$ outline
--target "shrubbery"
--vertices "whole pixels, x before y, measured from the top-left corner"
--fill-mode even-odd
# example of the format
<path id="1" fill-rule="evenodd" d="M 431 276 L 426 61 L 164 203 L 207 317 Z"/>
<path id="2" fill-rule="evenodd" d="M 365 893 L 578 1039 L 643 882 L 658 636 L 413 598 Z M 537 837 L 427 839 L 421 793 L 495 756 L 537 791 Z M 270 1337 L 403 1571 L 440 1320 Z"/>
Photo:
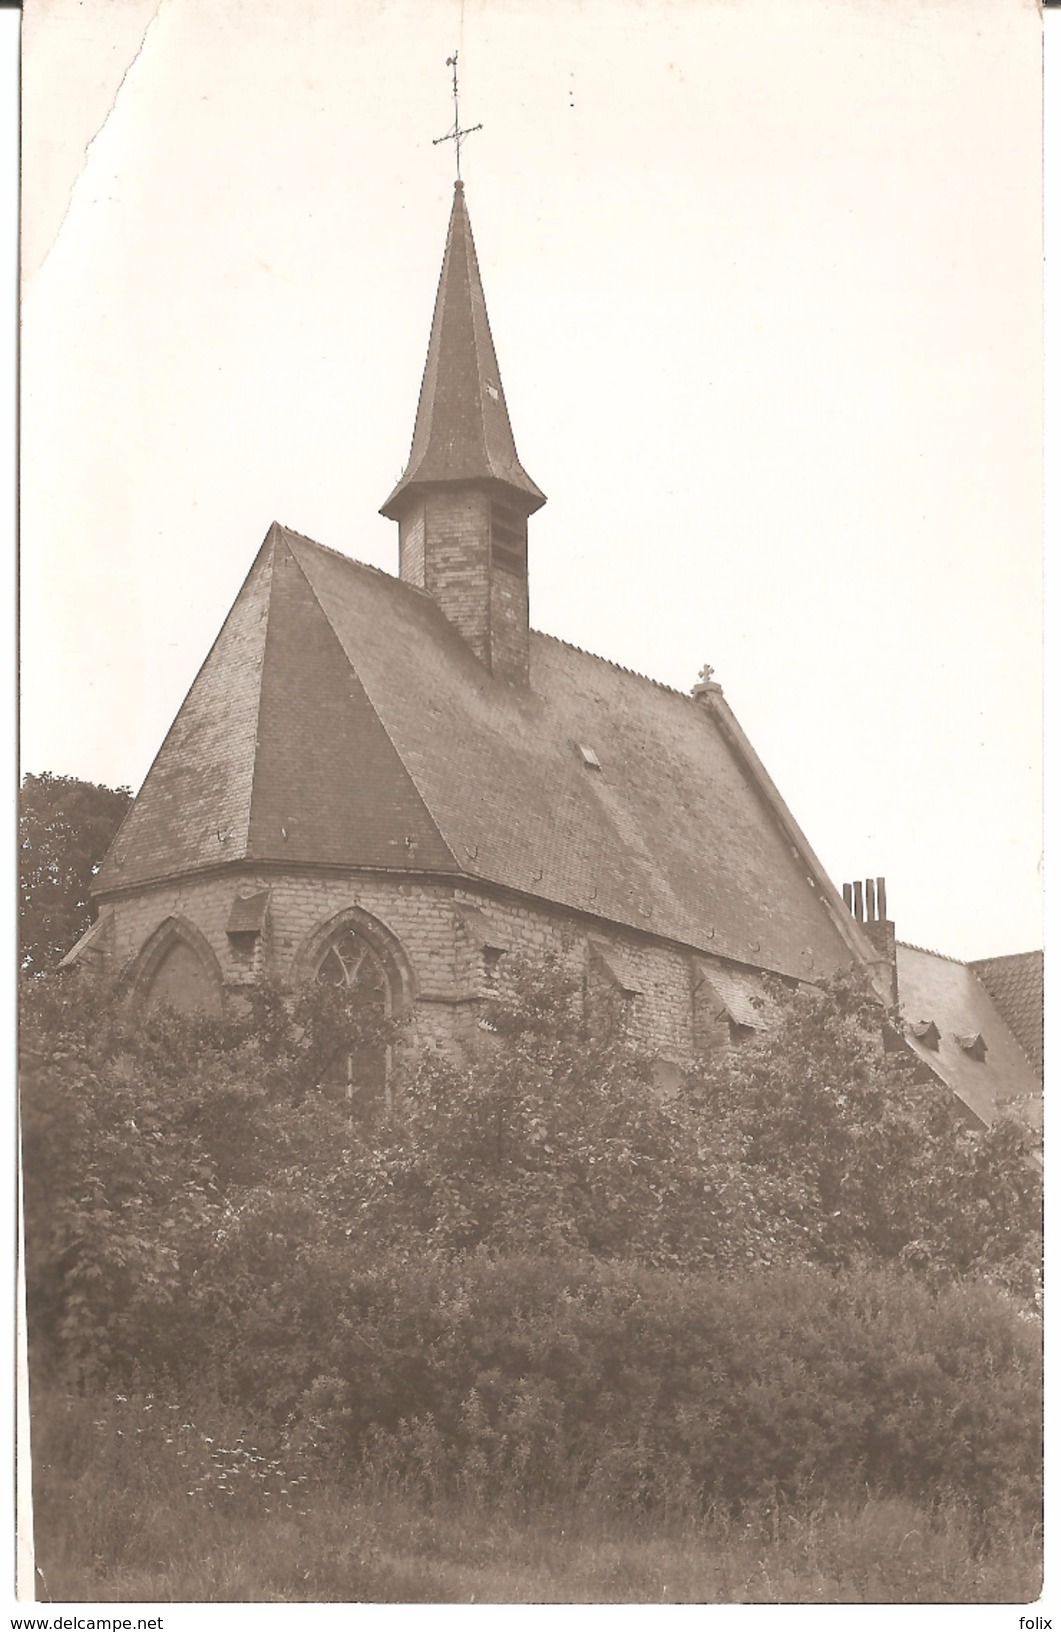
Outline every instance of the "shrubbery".
<path id="1" fill-rule="evenodd" d="M 660 1096 L 646 1061 L 605 1014 L 588 1023 L 558 971 L 516 979 L 485 1016 L 487 1048 L 473 1065 L 424 1061 L 399 1084 L 392 1116 L 364 1122 L 322 1085 L 336 1047 L 364 1040 L 342 994 L 315 989 L 294 1001 L 264 990 L 243 1018 L 200 1023 L 165 1015 L 134 1026 L 118 998 L 50 979 L 30 982 L 23 1028 L 28 1064 L 23 1095 L 28 1288 L 33 1376 L 90 1389 L 153 1389 L 161 1402 L 213 1396 L 224 1410 L 241 1410 L 330 1477 L 366 1466 L 443 1490 L 593 1491 L 601 1501 L 739 1503 L 849 1491 L 862 1482 L 881 1492 L 1034 1509 L 1037 1500 L 1039 1181 L 1020 1127 L 968 1128 L 942 1086 L 919 1080 L 909 1056 L 883 1048 L 879 1007 L 846 976 L 821 991 L 777 992 L 770 1036 L 699 1065 L 678 1095 Z"/>
<path id="2" fill-rule="evenodd" d="M 348 1327 L 326 1351 L 329 1373 L 300 1400 L 299 1429 L 321 1434 L 355 1466 L 366 1451 L 419 1480 L 448 1488 L 502 1489 L 507 1477 L 522 1488 L 559 1492 L 579 1484 L 601 1501 L 662 1502 L 677 1495 L 730 1505 L 761 1499 L 847 1495 L 863 1486 L 924 1501 L 958 1497 L 986 1507 L 1003 1501 L 1035 1507 L 1040 1400 L 1037 1378 L 1038 1333 L 1017 1319 L 1007 1296 L 987 1287 L 932 1290 L 893 1270 L 862 1268 L 841 1278 L 811 1266 L 723 1279 L 616 1265 L 509 1256 L 353 1275 L 348 1292 Z"/>

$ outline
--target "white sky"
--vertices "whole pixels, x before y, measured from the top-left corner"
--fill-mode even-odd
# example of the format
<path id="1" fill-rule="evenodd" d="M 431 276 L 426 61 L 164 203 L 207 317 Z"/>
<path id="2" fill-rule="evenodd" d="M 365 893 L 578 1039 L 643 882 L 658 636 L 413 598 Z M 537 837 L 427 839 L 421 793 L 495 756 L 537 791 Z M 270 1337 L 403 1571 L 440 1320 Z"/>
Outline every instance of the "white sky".
<path id="1" fill-rule="evenodd" d="M 397 528 L 376 515 L 407 455 L 451 195 L 452 151 L 431 144 L 452 119 L 446 56 L 461 43 L 463 122 L 485 125 L 466 145 L 463 167 L 491 321 L 520 456 L 550 501 L 530 525 L 532 620 L 539 627 L 686 690 L 706 660 L 834 881 L 885 873 L 899 936 L 968 958 L 1040 945 L 1041 181 L 1040 19 L 1032 0 L 485 0 L 429 0 L 106 0 L 27 0 L 25 23 L 22 389 L 22 765 L 137 787 L 274 517 L 362 560 L 397 570 Z"/>

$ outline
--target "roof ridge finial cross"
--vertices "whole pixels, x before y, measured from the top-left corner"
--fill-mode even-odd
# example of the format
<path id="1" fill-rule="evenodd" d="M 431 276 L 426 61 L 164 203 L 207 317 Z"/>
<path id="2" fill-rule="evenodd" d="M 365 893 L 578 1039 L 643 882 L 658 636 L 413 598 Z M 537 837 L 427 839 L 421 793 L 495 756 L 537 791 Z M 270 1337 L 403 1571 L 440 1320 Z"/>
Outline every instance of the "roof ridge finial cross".
<path id="1" fill-rule="evenodd" d="M 481 124 L 461 129 L 459 119 L 458 64 L 458 52 L 455 50 L 452 56 L 446 59 L 446 65 L 452 67 L 452 81 L 454 108 L 454 120 L 453 129 L 441 137 L 433 140 L 433 146 L 452 139 L 455 144 L 457 182 L 461 180 L 460 163 L 461 141 L 468 135 L 483 128 Z"/>

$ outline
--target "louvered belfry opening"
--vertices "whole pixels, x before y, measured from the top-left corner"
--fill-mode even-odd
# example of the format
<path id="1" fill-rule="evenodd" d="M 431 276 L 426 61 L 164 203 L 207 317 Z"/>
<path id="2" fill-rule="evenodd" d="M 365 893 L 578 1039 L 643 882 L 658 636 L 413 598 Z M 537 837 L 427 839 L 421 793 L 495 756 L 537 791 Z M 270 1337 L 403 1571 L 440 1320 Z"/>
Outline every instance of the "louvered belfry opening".
<path id="1" fill-rule="evenodd" d="M 527 577 L 527 516 L 511 503 L 499 498 L 494 498 L 491 503 L 491 557 L 492 565 L 521 577 Z"/>

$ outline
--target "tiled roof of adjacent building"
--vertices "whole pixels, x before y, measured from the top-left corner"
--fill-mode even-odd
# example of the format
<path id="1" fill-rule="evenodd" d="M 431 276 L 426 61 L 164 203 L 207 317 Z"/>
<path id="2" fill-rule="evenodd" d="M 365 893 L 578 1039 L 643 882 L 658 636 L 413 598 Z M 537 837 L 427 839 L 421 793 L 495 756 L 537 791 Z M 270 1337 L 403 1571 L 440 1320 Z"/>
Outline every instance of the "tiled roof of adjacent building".
<path id="1" fill-rule="evenodd" d="M 530 688 L 509 686 L 486 671 L 428 594 L 274 525 L 96 880 L 96 895 L 235 860 L 462 874 L 751 966 L 812 979 L 853 958 L 850 922 L 780 803 L 735 725 L 707 706 L 550 637 L 532 633 Z M 580 747 L 591 748 L 601 768 L 589 764 Z"/>
<path id="2" fill-rule="evenodd" d="M 968 964 L 900 942 L 897 946 L 897 970 L 900 1009 L 906 1024 L 906 1039 L 913 1052 L 955 1092 L 978 1118 L 988 1123 L 1011 1102 L 1025 1106 L 1032 1119 L 1040 1115 L 1041 1086 L 1022 1046 L 977 974 L 980 965 Z"/>
<path id="3" fill-rule="evenodd" d="M 1043 1027 L 1044 993 L 1043 954 L 1042 950 L 978 960 L 972 964 L 1030 1060 L 1041 1076 L 1043 1071 Z"/>

